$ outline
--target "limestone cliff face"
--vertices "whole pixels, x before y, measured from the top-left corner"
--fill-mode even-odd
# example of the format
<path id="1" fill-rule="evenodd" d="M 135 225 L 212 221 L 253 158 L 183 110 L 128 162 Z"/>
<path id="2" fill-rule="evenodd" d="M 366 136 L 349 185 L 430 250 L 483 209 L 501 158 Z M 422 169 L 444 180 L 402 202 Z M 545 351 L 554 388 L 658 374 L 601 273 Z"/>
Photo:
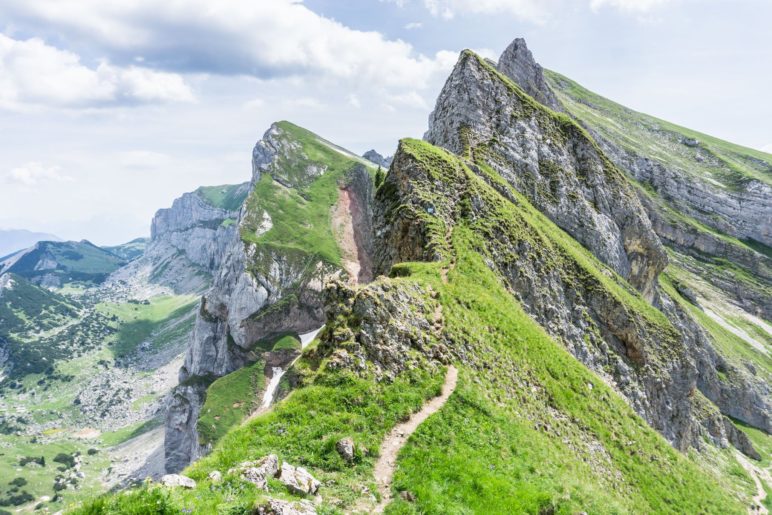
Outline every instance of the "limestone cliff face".
<path id="1" fill-rule="evenodd" d="M 768 287 L 772 262 L 766 254 L 741 242 L 751 239 L 765 246 L 771 213 L 770 187 L 762 181 L 744 176 L 728 164 L 728 157 L 744 163 L 752 170 L 769 170 L 771 165 L 720 141 L 704 142 L 685 137 L 677 131 L 687 131 L 624 108 L 585 90 L 568 79 L 551 72 L 548 83 L 560 89 L 560 97 L 590 133 L 605 155 L 631 178 L 646 186 L 636 191 L 655 232 L 664 244 L 674 251 L 676 264 L 717 289 L 729 302 L 756 316 L 769 319 L 771 305 Z M 722 354 L 710 334 L 672 298 L 661 291 L 652 300 L 677 328 L 696 366 L 698 390 L 725 414 L 769 431 L 770 391 L 767 383 L 750 362 L 741 363 Z M 613 120 L 613 127 L 627 127 L 638 132 L 621 134 L 600 122 L 600 118 Z M 711 178 L 713 172 L 735 186 L 730 188 Z M 522 54 L 516 59 L 528 61 L 518 67 L 528 67 L 533 57 Z M 628 137 L 640 139 L 643 143 L 630 146 Z"/>
<path id="2" fill-rule="evenodd" d="M 563 229 L 647 296 L 652 299 L 657 276 L 667 263 L 666 255 L 636 195 L 619 170 L 607 159 L 585 131 L 563 115 L 557 115 L 536 102 L 511 81 L 471 52 L 464 52 L 444 86 L 430 119 L 426 140 L 460 155 L 470 155 L 483 160 Z"/>
<path id="3" fill-rule="evenodd" d="M 768 288 L 772 266 L 769 248 L 772 223 L 772 189 L 769 179 L 772 168 L 772 156 L 713 138 L 628 109 L 585 89 L 573 81 L 554 72 L 547 72 L 547 81 L 567 111 L 589 131 L 607 156 L 632 179 L 644 187 L 637 189 L 656 232 L 664 244 L 680 255 L 689 256 L 694 259 L 676 259 L 678 266 L 684 266 L 728 296 L 729 301 L 742 307 L 746 312 L 769 319 L 771 302 Z M 724 269 L 725 262 L 730 262 L 732 270 Z"/>
<path id="4" fill-rule="evenodd" d="M 621 147 L 594 130 L 595 138 L 612 161 L 639 181 L 650 185 L 661 197 L 677 205 L 682 211 L 700 222 L 721 232 L 740 239 L 752 239 L 772 247 L 772 204 L 769 200 L 772 196 L 772 187 L 758 180 L 748 180 L 733 191 L 705 180 L 697 180 L 692 176 L 678 169 L 676 165 L 666 163 Z M 702 160 L 711 159 L 710 154 L 704 151 Z M 716 166 L 719 166 L 718 158 L 713 157 L 716 161 Z M 772 171 L 772 162 L 768 165 Z"/>
<path id="5" fill-rule="evenodd" d="M 273 245 L 264 245 L 253 241 L 271 230 L 273 222 L 268 211 L 261 209 L 261 199 L 253 188 L 238 217 L 238 222 L 230 232 L 220 264 L 215 270 L 212 287 L 202 298 L 191 341 L 180 375 L 180 385 L 175 392 L 166 420 L 166 469 L 171 472 L 178 471 L 207 451 L 199 445 L 195 426 L 207 386 L 215 379 L 256 361 L 265 350 L 258 347 L 259 343 L 283 333 L 305 334 L 324 325 L 323 286 L 330 278 L 348 278 L 346 271 L 320 258 L 312 249 L 302 250 Z M 296 166 L 303 151 L 302 144 L 275 123 L 254 147 L 252 189 L 266 173 L 284 188 L 293 188 L 308 184 L 326 172 L 322 163 L 306 163 L 299 175 Z M 363 215 L 361 224 L 365 233 L 369 231 L 369 207 L 372 194 L 370 177 L 364 167 L 352 167 L 341 187 L 351 191 L 357 208 Z M 355 231 L 354 236 L 366 247 L 368 238 Z M 243 237 L 246 230 L 251 232 L 249 240 Z"/>
<path id="6" fill-rule="evenodd" d="M 160 209 L 153 218 L 151 229 L 151 239 L 142 257 L 132 262 L 112 276 L 110 280 L 131 282 L 141 278 L 142 282 L 164 288 L 169 288 L 176 293 L 202 292 L 211 285 L 213 273 L 219 269 L 227 252 L 228 245 L 237 236 L 238 228 L 234 222 L 238 217 L 239 211 L 216 206 L 206 200 L 200 191 L 186 193 L 176 199 L 170 208 Z M 231 186 L 237 195 L 245 196 L 250 184 Z"/>

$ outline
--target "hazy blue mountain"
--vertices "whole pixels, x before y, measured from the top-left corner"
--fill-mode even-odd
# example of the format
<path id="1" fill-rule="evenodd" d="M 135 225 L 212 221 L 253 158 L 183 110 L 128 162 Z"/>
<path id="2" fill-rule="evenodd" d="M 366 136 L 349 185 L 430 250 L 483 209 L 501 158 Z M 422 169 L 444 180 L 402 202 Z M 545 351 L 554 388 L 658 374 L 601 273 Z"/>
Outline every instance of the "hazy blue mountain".
<path id="1" fill-rule="evenodd" d="M 60 237 L 50 234 L 30 231 L 22 229 L 0 229 L 0 257 L 6 256 L 29 247 L 40 241 L 62 241 Z"/>

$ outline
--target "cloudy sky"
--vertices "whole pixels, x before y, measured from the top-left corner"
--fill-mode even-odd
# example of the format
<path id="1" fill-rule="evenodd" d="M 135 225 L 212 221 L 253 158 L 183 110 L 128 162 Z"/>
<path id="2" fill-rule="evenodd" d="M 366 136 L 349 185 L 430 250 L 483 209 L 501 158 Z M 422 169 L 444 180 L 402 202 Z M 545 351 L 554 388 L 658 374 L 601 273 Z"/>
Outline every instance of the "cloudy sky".
<path id="1" fill-rule="evenodd" d="M 371 147 L 390 154 L 400 137 L 422 135 L 435 97 L 461 49 L 469 48 L 495 58 L 514 37 L 524 36 L 539 62 L 624 105 L 739 143 L 772 152 L 772 30 L 772 2 L 765 0 L 305 0 L 3 0 L 0 9 L 0 228 L 21 228 L 50 232 L 69 239 L 87 238 L 99 244 L 114 244 L 147 234 L 152 213 L 184 192 L 203 186 L 248 181 L 252 146 L 273 120 L 290 119 L 360 154 Z"/>

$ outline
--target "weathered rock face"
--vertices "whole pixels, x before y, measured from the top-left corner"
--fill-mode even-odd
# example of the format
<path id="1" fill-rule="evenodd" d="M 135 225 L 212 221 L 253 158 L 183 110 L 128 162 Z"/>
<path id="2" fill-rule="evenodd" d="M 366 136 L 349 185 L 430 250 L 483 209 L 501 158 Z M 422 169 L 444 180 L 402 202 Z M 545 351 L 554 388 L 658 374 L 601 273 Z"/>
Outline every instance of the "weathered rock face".
<path id="1" fill-rule="evenodd" d="M 640 196 L 645 209 L 637 202 L 627 203 L 628 212 L 614 211 L 612 198 L 631 198 L 631 189 L 620 174 L 586 134 L 574 129 L 562 134 L 537 119 L 538 109 L 529 108 L 527 100 L 510 88 L 503 88 L 494 73 L 478 59 L 465 65 L 463 56 L 444 89 L 430 122 L 429 141 L 436 141 L 456 152 L 467 152 L 477 162 L 483 161 L 529 198 L 542 211 L 604 261 L 629 280 L 659 306 L 678 329 L 683 364 L 670 367 L 667 394 L 654 394 L 651 389 L 659 381 L 649 373 L 639 375 L 639 380 L 648 399 L 665 406 L 695 386 L 725 413 L 762 428 L 768 428 L 769 394 L 767 386 L 747 370 L 728 364 L 715 350 L 710 340 L 697 324 L 665 295 L 657 293 L 655 281 L 662 266 L 649 267 L 648 286 L 642 286 L 631 265 L 629 275 L 620 251 L 616 257 L 608 253 L 607 242 L 621 239 L 629 259 L 631 248 L 664 264 L 657 256 L 662 252 L 652 228 L 672 246 L 700 256 L 709 255 L 727 259 L 746 267 L 764 279 L 768 279 L 769 268 L 765 257 L 747 248 L 735 245 L 685 224 L 676 224 L 663 216 L 645 195 Z M 538 283 L 523 278 L 522 265 L 505 272 L 518 296 L 545 328 L 572 343 L 572 352 L 595 370 L 609 369 L 608 349 L 604 349 L 592 359 L 594 366 L 586 361 L 593 353 L 570 327 L 581 327 L 581 320 L 554 315 L 562 309 L 581 311 L 573 295 L 550 299 L 540 298 Z M 698 443 L 696 423 L 718 427 L 711 433 L 717 443 L 726 443 L 727 435 L 722 424 L 686 414 L 691 409 L 684 405 L 678 422 L 669 421 L 667 412 L 645 413 L 652 408 L 639 404 L 641 394 L 621 388 L 636 409 L 669 439 L 678 445 Z M 505 53 L 498 67 L 526 89 L 543 99 L 520 68 L 532 69 L 533 59 L 517 40 Z M 650 340 L 653 336 L 632 325 L 625 329 L 620 312 L 596 301 L 589 304 L 611 328 L 612 341 Z M 566 141 L 576 160 L 548 158 L 556 167 L 552 175 L 543 173 L 546 151 L 554 141 Z M 738 291 L 734 288 L 739 302 L 764 315 L 767 310 L 764 293 Z M 580 183 L 566 183 L 566 176 L 576 175 L 585 181 L 593 175 L 581 169 L 595 158 L 600 162 L 590 189 L 582 191 Z M 580 227 L 595 215 L 582 206 L 582 199 L 591 199 L 597 214 L 608 214 L 612 224 L 593 223 Z M 631 386 L 625 374 L 614 374 L 616 383 Z M 511 97 L 521 104 L 511 113 L 505 108 Z M 632 240 L 624 228 L 633 216 L 635 220 Z M 720 382 L 718 372 L 731 371 L 732 381 Z M 421 248 L 420 239 L 408 239 L 407 248 Z M 417 229 L 414 222 L 401 233 L 416 235 Z M 672 174 L 663 173 L 658 179 L 673 182 Z M 550 282 L 550 297 L 561 287 Z M 578 217 L 573 219 L 568 206 L 574 206 Z M 720 277 L 712 277 L 713 284 L 726 282 Z M 542 80 L 542 88 L 549 91 L 549 86 Z M 710 213 L 709 205 L 698 208 Z M 498 99 L 491 104 L 487 94 Z M 604 338 L 609 343 L 607 331 L 602 330 Z M 617 158 L 619 166 L 629 164 Z M 708 202 L 721 202 L 715 196 Z M 681 175 L 680 184 L 688 184 Z M 592 234 L 582 234 L 589 227 Z M 623 230 L 615 232 L 614 224 Z"/>
<path id="2" fill-rule="evenodd" d="M 188 489 L 192 489 L 196 487 L 196 482 L 192 479 L 186 476 L 175 474 L 166 474 L 161 478 L 160 483 L 167 487 L 174 488 L 179 487 Z"/>
<path id="3" fill-rule="evenodd" d="M 735 147 L 718 142 L 707 143 L 678 133 L 685 130 L 626 109 L 583 89 L 562 76 L 552 73 L 549 80 L 571 112 L 582 122 L 606 155 L 632 178 L 646 186 L 638 189 L 638 194 L 656 233 L 673 252 L 675 264 L 714 287 L 731 303 L 754 315 L 768 319 L 772 313 L 768 286 L 772 269 L 772 260 L 762 252 L 737 240 L 754 239 L 763 246 L 768 237 L 772 208 L 769 185 L 733 169 L 728 162 L 734 159 L 757 171 L 769 170 L 771 165 Z M 696 364 L 698 390 L 724 413 L 758 427 L 768 429 L 770 404 L 768 384 L 756 374 L 750 362 L 741 363 L 721 354 L 708 333 L 675 302 L 664 294 L 655 299 L 656 304 L 678 329 Z M 721 422 L 710 431 L 713 436 L 727 434 L 728 440 L 743 446 L 738 437 L 732 437 Z M 695 291 L 676 286 L 678 293 L 694 305 L 698 301 Z M 616 130 L 620 127 L 634 128 L 634 136 Z M 641 139 L 642 145 L 629 145 L 629 138 Z M 599 123 L 599 119 L 611 121 L 610 126 Z M 732 187 L 727 186 L 714 178 L 714 174 Z M 586 109 L 595 113 L 585 118 Z"/>
<path id="4" fill-rule="evenodd" d="M 284 461 L 281 466 L 279 480 L 286 485 L 289 490 L 301 495 L 315 495 L 322 484 L 316 479 L 303 467 L 296 467 Z"/>
<path id="5" fill-rule="evenodd" d="M 664 293 L 659 293 L 657 300 L 657 306 L 675 326 L 695 365 L 697 373 L 696 380 L 696 388 L 719 408 L 722 414 L 729 416 L 770 432 L 772 428 L 770 393 L 770 386 L 744 368 L 736 366 L 725 359 L 716 350 L 704 330 L 680 306 Z M 730 436 L 722 422 L 715 432 L 721 438 Z M 719 372 L 729 379 L 721 380 Z"/>
<path id="6" fill-rule="evenodd" d="M 668 165 L 653 159 L 622 148 L 594 131 L 593 135 L 610 159 L 640 182 L 649 184 L 665 201 L 674 205 L 681 211 L 709 227 L 739 239 L 752 239 L 772 247 L 772 187 L 757 180 L 748 180 L 737 191 L 724 188 L 705 180 L 697 180 L 674 165 Z"/>
<path id="7" fill-rule="evenodd" d="M 201 451 L 198 442 L 196 427 L 200 409 L 205 399 L 206 384 L 191 383 L 176 387 L 171 397 L 167 410 L 165 422 L 164 457 L 166 471 L 170 473 L 179 472 L 191 461 L 197 457 Z"/>
<path id="8" fill-rule="evenodd" d="M 772 188 L 765 178 L 772 169 L 770 156 L 707 136 L 697 138 L 692 131 L 626 108 L 585 89 L 569 79 L 554 72 L 546 72 L 548 82 L 568 112 L 584 125 L 612 161 L 643 187 L 637 189 L 655 230 L 663 243 L 674 251 L 676 267 L 685 268 L 720 291 L 727 301 L 754 315 L 769 319 L 772 302 L 768 288 L 772 266 L 768 244 L 772 204 L 769 200 Z"/>
<path id="9" fill-rule="evenodd" d="M 463 219 L 470 219 L 482 224 L 487 235 L 485 253 L 489 266 L 498 273 L 529 314 L 556 339 L 562 341 L 572 354 L 618 390 L 638 413 L 679 449 L 699 445 L 702 428 L 709 425 L 722 428 L 720 413 L 707 416 L 700 415 L 692 399 L 695 388 L 717 383 L 711 346 L 697 335 L 693 321 L 681 313 L 682 323 L 673 327 L 654 313 L 640 313 L 615 294 L 568 252 L 552 246 L 528 220 L 511 211 L 505 219 L 497 210 L 497 202 L 484 195 L 460 166 L 445 168 L 444 175 L 428 171 L 427 164 L 400 148 L 385 184 L 380 190 L 375 203 L 376 262 L 381 273 L 400 261 L 427 261 L 443 259 L 446 249 L 436 231 L 439 224 L 447 234 Z M 750 381 L 746 373 L 746 389 L 732 389 L 733 400 L 739 406 L 731 413 L 766 428 L 769 407 L 757 382 Z M 357 319 L 365 321 L 392 304 L 382 301 L 365 310 L 366 296 L 359 292 L 351 310 L 362 307 Z M 522 202 L 509 190 L 491 179 L 471 162 L 467 172 L 477 174 L 515 206 Z M 388 353 L 373 344 L 362 346 L 369 350 L 368 359 L 383 363 L 393 362 Z M 415 309 L 410 324 L 420 329 L 419 334 L 432 335 L 425 316 Z M 423 349 L 427 344 L 405 335 L 380 341 L 415 341 L 414 348 Z M 726 445 L 728 435 L 721 428 L 714 436 L 716 443 Z M 672 302 L 662 296 L 670 311 L 677 310 Z M 396 348 L 401 356 L 409 355 L 405 349 Z M 441 219 L 438 225 L 424 214 Z M 376 298 L 393 298 L 392 292 Z M 431 201 L 427 200 L 427 191 L 432 191 Z M 448 347 L 455 350 L 458 346 L 449 343 Z M 719 396 L 706 394 L 711 400 Z M 419 306 L 419 301 L 406 302 Z"/>
<path id="10" fill-rule="evenodd" d="M 514 80 L 516 84 L 520 85 L 526 93 L 544 105 L 556 110 L 560 110 L 561 106 L 555 95 L 546 82 L 542 67 L 534 59 L 531 52 L 527 47 L 524 39 L 518 37 L 507 47 L 501 56 L 497 65 L 500 72 Z"/>
<path id="11" fill-rule="evenodd" d="M 745 269 L 762 284 L 769 284 L 772 280 L 772 259 L 747 247 L 730 242 L 716 234 L 698 229 L 692 225 L 666 216 L 661 207 L 645 195 L 641 193 L 641 201 L 646 208 L 654 229 L 664 244 L 679 253 L 693 257 L 696 261 L 691 264 L 682 259 L 680 264 L 718 288 L 747 312 L 768 320 L 772 317 L 772 302 L 764 287 L 755 287 L 740 279 L 733 272 L 717 273 L 706 272 L 703 266 L 698 266 L 702 261 L 726 260 Z"/>
<path id="12" fill-rule="evenodd" d="M 256 507 L 254 512 L 258 515 L 316 515 L 317 512 L 313 503 L 307 500 L 303 500 L 294 502 L 278 499 L 269 498 L 264 502 Z"/>
<path id="13" fill-rule="evenodd" d="M 237 235 L 238 228 L 235 222 L 239 214 L 238 210 L 229 210 L 214 206 L 197 191 L 184 194 L 173 202 L 172 208 L 158 210 L 153 220 L 151 228 L 152 238 L 143 256 L 111 276 L 110 281 L 123 281 L 129 283 L 140 278 L 148 284 L 169 288 L 176 293 L 202 292 L 211 285 L 213 273 L 221 266 L 229 244 Z M 246 183 L 235 187 L 244 196 L 250 184 Z"/>
<path id="14" fill-rule="evenodd" d="M 426 140 L 460 155 L 470 154 L 485 162 L 563 229 L 621 275 L 626 278 L 649 299 L 653 296 L 657 276 L 667 263 L 666 255 L 636 195 L 621 173 L 602 153 L 585 131 L 565 117 L 548 111 L 479 57 L 470 52 L 464 52 L 444 86 L 430 119 Z"/>
<path id="15" fill-rule="evenodd" d="M 336 329 L 322 333 L 320 347 L 322 354 L 330 356 L 328 367 L 335 369 L 347 369 L 363 375 L 373 372 L 378 380 L 392 380 L 405 369 L 428 365 L 424 357 L 430 357 L 435 363 L 448 362 L 449 355 L 444 345 L 435 345 L 437 333 L 434 323 L 434 307 L 424 300 L 431 297 L 432 293 L 416 286 L 398 288 L 376 281 L 360 289 L 354 289 L 339 281 L 333 281 L 326 290 L 326 302 L 327 326 Z"/>
<path id="16" fill-rule="evenodd" d="M 249 205 L 261 201 L 250 197 L 242 209 L 237 227 L 231 232 L 220 265 L 215 272 L 211 290 L 202 298 L 190 346 L 180 373 L 180 387 L 167 417 L 166 467 L 169 472 L 179 470 L 206 451 L 199 445 L 195 425 L 207 386 L 215 379 L 256 361 L 263 350 L 256 348 L 258 343 L 282 333 L 307 333 L 324 325 L 323 286 L 328 279 L 345 276 L 342 270 L 320 259 L 311 248 L 308 252 L 242 240 L 240 231 L 248 225 L 257 228 L 251 236 L 257 239 L 274 226 L 269 214 L 263 210 L 259 223 L 255 223 Z M 253 187 L 265 172 L 285 187 L 298 187 L 324 172 L 323 166 L 317 163 L 307 165 L 307 175 L 297 174 L 297 154 L 303 148 L 275 124 L 266 133 L 253 152 Z M 360 166 L 352 169 L 341 187 L 351 191 L 361 216 L 354 238 L 360 241 L 365 255 L 369 246 L 369 207 L 372 195 L 372 187 L 367 170 Z M 284 166 L 292 166 L 293 174 L 287 171 Z"/>
<path id="17" fill-rule="evenodd" d="M 279 460 L 277 456 L 272 454 L 264 457 L 259 460 L 251 462 L 244 462 L 234 469 L 229 470 L 229 473 L 240 472 L 240 476 L 245 480 L 252 483 L 259 488 L 266 490 L 268 489 L 268 480 L 276 476 L 279 471 Z"/>

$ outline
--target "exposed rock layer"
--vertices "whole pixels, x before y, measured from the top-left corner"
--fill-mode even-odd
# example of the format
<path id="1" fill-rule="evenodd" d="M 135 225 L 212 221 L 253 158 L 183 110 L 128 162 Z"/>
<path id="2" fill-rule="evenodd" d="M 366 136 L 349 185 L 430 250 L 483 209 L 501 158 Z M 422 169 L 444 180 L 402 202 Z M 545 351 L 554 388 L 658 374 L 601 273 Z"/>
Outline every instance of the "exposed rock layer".
<path id="1" fill-rule="evenodd" d="M 649 298 L 653 295 L 657 276 L 667 263 L 666 256 L 636 195 L 619 170 L 608 161 L 586 132 L 574 123 L 547 110 L 528 96 L 517 86 L 471 52 L 464 52 L 444 86 L 430 119 L 426 140 L 460 155 L 470 154 L 485 161 L 538 208 L 603 261 L 628 280 Z"/>

